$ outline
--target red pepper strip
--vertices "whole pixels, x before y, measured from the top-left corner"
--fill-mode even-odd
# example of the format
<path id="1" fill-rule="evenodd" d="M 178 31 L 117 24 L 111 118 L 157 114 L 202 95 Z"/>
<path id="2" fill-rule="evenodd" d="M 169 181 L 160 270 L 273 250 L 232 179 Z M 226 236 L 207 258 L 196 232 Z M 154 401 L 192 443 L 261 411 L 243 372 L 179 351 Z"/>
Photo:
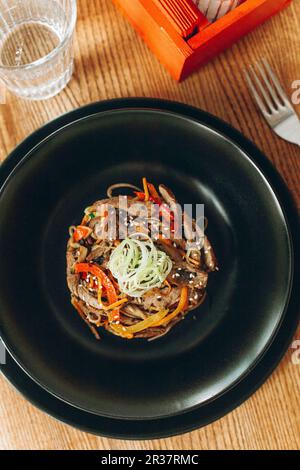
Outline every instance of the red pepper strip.
<path id="1" fill-rule="evenodd" d="M 161 207 L 163 204 L 160 198 L 159 197 L 155 197 L 151 195 L 149 197 L 149 201 L 153 202 L 153 203 L 157 204 Z M 139 200 L 144 201 L 145 201 L 146 198 L 145 193 L 141 192 L 134 191 L 135 195 L 137 196 Z"/>
<path id="2" fill-rule="evenodd" d="M 147 183 L 150 195 L 152 198 L 156 199 L 156 200 L 161 202 L 161 199 L 154 185 L 148 182 L 149 183 Z"/>
<path id="3" fill-rule="evenodd" d="M 79 263 L 75 265 L 75 273 L 88 273 L 92 274 L 101 280 L 102 285 L 106 292 L 107 297 L 109 302 L 109 304 L 113 304 L 118 301 L 118 298 L 113 284 L 109 278 L 102 270 L 99 266 L 91 263 Z M 116 321 L 120 321 L 120 313 L 119 308 L 115 308 L 109 315 L 111 320 Z"/>
<path id="4" fill-rule="evenodd" d="M 150 201 L 160 206 L 161 206 L 162 203 L 160 199 L 155 198 L 152 196 L 150 196 L 149 199 Z"/>
<path id="5" fill-rule="evenodd" d="M 172 233 L 175 231 L 175 219 L 174 214 L 167 205 L 163 203 L 160 207 L 160 214 L 162 217 L 164 212 L 169 218 L 170 222 L 170 229 Z"/>
<path id="6" fill-rule="evenodd" d="M 144 201 L 145 199 L 145 194 L 143 192 L 139 192 L 135 191 L 134 192 L 138 198 L 139 200 Z"/>
<path id="7" fill-rule="evenodd" d="M 90 235 L 91 231 L 92 230 L 88 227 L 80 225 L 81 226 L 77 226 L 76 229 L 73 234 L 73 240 L 76 242 L 78 242 L 83 239 L 88 237 Z"/>
<path id="8" fill-rule="evenodd" d="M 134 191 L 135 195 L 137 196 L 140 201 L 145 201 L 146 198 L 145 193 L 141 192 Z M 150 201 L 161 206 L 162 203 L 160 199 L 158 198 L 152 197 L 154 196 L 149 196 L 149 201 Z"/>

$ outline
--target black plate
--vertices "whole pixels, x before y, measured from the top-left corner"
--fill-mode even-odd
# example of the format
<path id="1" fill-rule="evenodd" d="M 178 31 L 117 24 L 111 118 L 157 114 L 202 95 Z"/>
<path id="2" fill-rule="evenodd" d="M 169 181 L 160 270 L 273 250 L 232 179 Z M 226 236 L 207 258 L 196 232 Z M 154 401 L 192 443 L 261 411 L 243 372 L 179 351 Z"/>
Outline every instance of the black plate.
<path id="1" fill-rule="evenodd" d="M 293 242 L 284 212 L 292 210 L 279 193 L 285 189 L 279 177 L 256 148 L 239 134 L 220 121 L 204 113 L 183 105 L 149 100 L 123 100 L 83 108 L 52 123 L 19 147 L 1 169 L 2 183 L 9 172 L 14 167 L 1 191 L 0 204 L 0 250 L 2 257 L 0 276 L 0 311 L 1 335 L 13 357 L 33 379 L 51 393 L 84 410 L 112 418 L 145 419 L 167 417 L 192 410 L 219 397 L 245 377 L 258 362 L 270 346 L 286 313 L 293 280 Z M 131 181 L 136 184 L 145 173 L 154 182 L 164 182 L 172 187 L 182 202 L 204 203 L 209 221 L 208 235 L 215 246 L 221 270 L 210 279 L 208 301 L 203 308 L 190 315 L 167 336 L 155 342 L 136 341 L 128 342 L 104 333 L 102 342 L 96 342 L 70 306 L 65 280 L 65 247 L 69 225 L 79 221 L 83 210 L 91 201 L 104 196 L 106 186 L 117 181 Z"/>
<path id="2" fill-rule="evenodd" d="M 210 403 L 183 415 L 157 420 L 123 420 L 111 419 L 91 414 L 69 405 L 48 393 L 33 381 L 16 363 L 8 354 L 6 365 L 0 365 L 0 370 L 19 392 L 33 404 L 52 416 L 68 424 L 90 433 L 113 438 L 124 439 L 158 439 L 188 432 L 217 420 L 247 399 L 267 378 L 279 361 L 290 343 L 297 324 L 297 315 L 299 304 L 298 298 L 293 296 L 290 303 L 289 308 L 279 331 L 270 348 L 256 367 L 238 384 L 229 391 Z"/>

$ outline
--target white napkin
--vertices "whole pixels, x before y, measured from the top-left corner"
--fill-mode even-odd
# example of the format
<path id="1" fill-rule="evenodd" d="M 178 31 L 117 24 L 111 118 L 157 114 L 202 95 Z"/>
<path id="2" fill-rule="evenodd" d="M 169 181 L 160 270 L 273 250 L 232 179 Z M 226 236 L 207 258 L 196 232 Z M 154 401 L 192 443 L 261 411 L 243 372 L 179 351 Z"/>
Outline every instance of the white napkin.
<path id="1" fill-rule="evenodd" d="M 202 13 L 206 16 L 209 21 L 215 21 L 223 16 L 235 8 L 240 4 L 242 0 L 192 0 L 198 7 Z"/>

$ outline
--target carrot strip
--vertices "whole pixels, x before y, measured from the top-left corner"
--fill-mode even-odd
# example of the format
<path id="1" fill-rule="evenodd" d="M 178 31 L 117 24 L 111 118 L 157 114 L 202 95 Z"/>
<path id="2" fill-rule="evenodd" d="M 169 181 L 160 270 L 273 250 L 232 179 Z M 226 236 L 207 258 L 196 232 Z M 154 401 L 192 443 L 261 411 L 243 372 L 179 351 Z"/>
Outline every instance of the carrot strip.
<path id="1" fill-rule="evenodd" d="M 145 201 L 147 202 L 149 199 L 149 192 L 147 180 L 144 176 L 143 181 L 143 185 L 145 196 Z"/>
<path id="2" fill-rule="evenodd" d="M 106 307 L 105 305 L 104 310 L 109 310 L 113 309 L 117 307 L 119 307 L 125 303 L 129 301 L 127 300 L 129 299 L 126 298 L 122 299 Z"/>

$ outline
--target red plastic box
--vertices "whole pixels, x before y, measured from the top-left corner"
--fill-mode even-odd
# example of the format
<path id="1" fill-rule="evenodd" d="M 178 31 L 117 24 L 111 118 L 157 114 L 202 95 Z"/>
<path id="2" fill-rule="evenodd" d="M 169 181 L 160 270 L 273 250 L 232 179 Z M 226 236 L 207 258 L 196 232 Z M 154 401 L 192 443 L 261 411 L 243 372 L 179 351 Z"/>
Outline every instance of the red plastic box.
<path id="1" fill-rule="evenodd" d="M 179 81 L 184 79 L 200 66 L 207 62 L 223 50 L 228 47 L 257 26 L 290 4 L 292 0 L 245 0 L 235 9 L 214 23 L 209 23 L 193 4 L 192 0 L 113 0 L 125 14 L 138 32 L 175 79 Z"/>

